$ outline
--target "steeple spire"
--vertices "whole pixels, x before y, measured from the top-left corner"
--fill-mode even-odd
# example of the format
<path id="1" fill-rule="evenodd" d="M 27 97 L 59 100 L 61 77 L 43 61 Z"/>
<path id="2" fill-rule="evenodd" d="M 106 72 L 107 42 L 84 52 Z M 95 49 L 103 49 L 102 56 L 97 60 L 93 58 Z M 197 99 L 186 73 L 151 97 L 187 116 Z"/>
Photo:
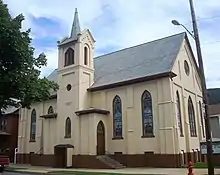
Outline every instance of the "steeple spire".
<path id="1" fill-rule="evenodd" d="M 77 39 L 77 35 L 81 32 L 80 27 L 79 19 L 78 14 L 77 8 L 75 8 L 75 12 L 74 19 L 72 26 L 70 38 L 72 38 Z"/>

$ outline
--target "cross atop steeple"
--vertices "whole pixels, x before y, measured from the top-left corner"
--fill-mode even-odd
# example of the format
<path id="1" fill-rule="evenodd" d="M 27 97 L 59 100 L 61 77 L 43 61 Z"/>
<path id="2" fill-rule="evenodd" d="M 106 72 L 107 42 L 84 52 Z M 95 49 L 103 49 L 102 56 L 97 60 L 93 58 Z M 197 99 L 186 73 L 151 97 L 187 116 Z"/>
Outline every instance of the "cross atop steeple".
<path id="1" fill-rule="evenodd" d="M 72 26 L 70 38 L 72 38 L 77 39 L 77 35 L 81 32 L 80 27 L 79 19 L 78 14 L 77 8 L 75 8 L 75 12 L 74 19 Z"/>

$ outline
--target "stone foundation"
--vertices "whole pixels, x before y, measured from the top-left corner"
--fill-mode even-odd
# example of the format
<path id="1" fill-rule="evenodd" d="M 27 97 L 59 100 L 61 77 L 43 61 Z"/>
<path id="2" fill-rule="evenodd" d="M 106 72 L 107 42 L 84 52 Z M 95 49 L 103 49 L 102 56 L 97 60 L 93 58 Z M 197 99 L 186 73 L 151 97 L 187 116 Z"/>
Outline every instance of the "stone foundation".
<path id="1" fill-rule="evenodd" d="M 180 167 L 181 165 L 181 160 L 180 156 L 182 155 L 172 155 L 154 154 L 144 154 L 132 155 L 118 154 L 114 154 L 116 155 L 112 155 L 111 157 L 124 165 L 128 167 L 152 167 L 169 168 Z"/>
<path id="2" fill-rule="evenodd" d="M 55 155 L 48 155 L 32 154 L 17 154 L 17 164 L 30 164 L 32 166 L 43 166 L 54 167 L 55 165 Z"/>
<path id="3" fill-rule="evenodd" d="M 83 168 L 100 169 L 109 169 L 112 167 L 110 167 L 97 159 L 96 156 L 97 155 L 73 155 L 72 158 L 72 163 L 74 168 Z"/>
<path id="4" fill-rule="evenodd" d="M 117 154 L 111 155 L 111 157 L 127 167 L 152 167 L 169 168 L 173 168 L 182 167 L 180 166 L 186 164 L 190 161 L 194 162 L 195 163 L 199 161 L 204 162 L 206 161 L 206 156 L 202 155 L 201 156 L 199 152 L 196 156 L 194 153 L 186 153 L 177 155 L 167 154 L 158 154 L 149 153 L 145 154 L 128 155 L 124 154 Z M 17 163 L 20 164 L 29 164 L 33 166 L 40 166 L 55 167 L 57 157 L 54 155 L 50 155 L 30 154 L 17 154 Z M 83 168 L 102 169 L 106 169 L 111 168 L 105 164 L 97 159 L 95 155 L 73 155 L 72 158 L 72 167 L 77 168 Z M 220 154 L 218 155 L 214 155 L 213 159 L 215 166 L 220 166 Z"/>

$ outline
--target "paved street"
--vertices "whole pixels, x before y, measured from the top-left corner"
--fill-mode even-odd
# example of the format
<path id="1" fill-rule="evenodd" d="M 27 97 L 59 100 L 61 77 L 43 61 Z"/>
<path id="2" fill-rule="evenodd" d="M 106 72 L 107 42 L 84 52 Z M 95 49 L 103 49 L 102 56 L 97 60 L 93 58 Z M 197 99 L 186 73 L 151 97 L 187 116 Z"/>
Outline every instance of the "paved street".
<path id="1" fill-rule="evenodd" d="M 3 172 L 5 173 L 0 173 L 0 175 L 36 175 L 36 173 L 32 173 L 34 174 L 30 173 L 31 174 L 23 173 L 19 173 L 7 172 Z M 44 175 L 46 174 L 41 174 Z M 40 175 L 40 174 L 39 173 L 39 175 Z"/>

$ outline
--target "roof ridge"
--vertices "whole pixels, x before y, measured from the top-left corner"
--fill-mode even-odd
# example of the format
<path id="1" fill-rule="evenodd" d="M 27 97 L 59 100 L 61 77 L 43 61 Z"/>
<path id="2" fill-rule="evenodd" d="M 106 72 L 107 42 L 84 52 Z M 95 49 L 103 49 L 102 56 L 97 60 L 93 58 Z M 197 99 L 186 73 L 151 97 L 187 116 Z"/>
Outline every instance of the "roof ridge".
<path id="1" fill-rule="evenodd" d="M 150 41 L 136 45 L 129 47 L 118 50 L 108 53 L 95 57 L 93 58 L 95 59 L 99 59 L 101 57 L 109 55 L 122 51 L 129 49 L 134 48 L 147 44 L 158 41 L 172 37 L 179 35 L 186 34 L 186 32 L 183 32 L 179 33 L 168 36 L 161 38 L 159 38 L 155 40 Z"/>

